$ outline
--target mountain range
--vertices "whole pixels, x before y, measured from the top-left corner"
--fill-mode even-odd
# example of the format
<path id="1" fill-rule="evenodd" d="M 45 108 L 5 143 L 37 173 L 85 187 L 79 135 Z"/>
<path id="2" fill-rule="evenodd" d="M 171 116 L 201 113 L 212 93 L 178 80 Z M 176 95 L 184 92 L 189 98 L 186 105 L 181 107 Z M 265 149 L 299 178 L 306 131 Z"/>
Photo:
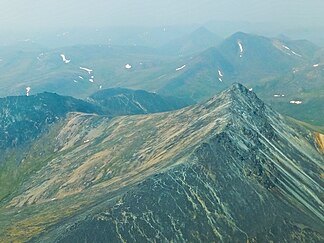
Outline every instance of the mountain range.
<path id="1" fill-rule="evenodd" d="M 282 113 L 315 125 L 324 125 L 323 64 L 323 49 L 306 40 L 293 40 L 281 36 L 273 38 L 238 32 L 223 40 L 213 33 L 204 28 L 200 28 L 195 31 L 170 41 L 161 47 L 119 46 L 109 44 L 95 45 L 79 45 L 62 47 L 54 49 L 45 48 L 34 43 L 21 43 L 17 46 L 5 47 L 1 48 L 2 54 L 0 64 L 0 96 L 24 94 L 26 87 L 31 87 L 31 93 L 52 92 L 84 99 L 99 90 L 114 87 L 122 87 L 134 89 L 142 89 L 168 96 L 174 96 L 198 102 L 209 98 L 217 92 L 223 91 L 235 82 L 242 83 L 256 92 L 265 101 Z M 303 102 L 296 105 L 293 101 Z"/>
<path id="2" fill-rule="evenodd" d="M 119 97 L 122 90 L 102 92 L 92 96 L 87 102 L 51 94 L 23 97 L 37 103 L 40 96 L 48 95 L 58 100 L 69 101 L 69 111 L 28 144 L 28 149 L 21 148 L 23 157 L 12 165 L 12 159 L 18 150 L 6 150 L 0 173 L 1 185 L 8 190 L 0 199 L 0 241 L 7 242 L 134 242 L 202 242 L 206 241 L 227 242 L 320 242 L 324 240 L 323 223 L 323 189 L 324 135 L 308 129 L 291 119 L 279 114 L 260 100 L 254 92 L 238 83 L 202 102 L 173 111 L 149 114 L 118 116 L 106 115 L 92 108 L 100 105 L 104 107 Z M 156 99 L 160 104 L 161 97 L 153 94 L 144 94 L 144 98 Z M 125 91 L 125 97 L 137 97 L 134 91 Z M 48 106 L 49 111 L 57 107 Z M 16 118 L 22 112 L 17 110 Z"/>

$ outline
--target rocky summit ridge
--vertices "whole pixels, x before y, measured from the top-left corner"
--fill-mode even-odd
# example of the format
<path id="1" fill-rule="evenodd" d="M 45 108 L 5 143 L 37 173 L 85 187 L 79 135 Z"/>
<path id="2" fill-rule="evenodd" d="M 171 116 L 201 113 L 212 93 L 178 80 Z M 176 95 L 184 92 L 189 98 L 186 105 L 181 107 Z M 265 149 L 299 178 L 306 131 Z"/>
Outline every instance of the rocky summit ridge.
<path id="1" fill-rule="evenodd" d="M 205 242 L 209 241 L 224 242 L 319 242 L 323 240 L 323 168 L 324 156 L 312 132 L 290 121 L 267 106 L 252 92 L 240 84 L 235 84 L 227 90 L 202 103 L 171 112 L 110 118 L 102 116 L 80 113 L 71 113 L 64 122 L 36 142 L 23 161 L 24 166 L 34 162 L 38 144 L 52 138 L 47 150 L 37 155 L 38 169 L 30 174 L 13 193 L 0 203 L 0 240 L 8 241 L 57 242 L 77 242 L 81 241 L 108 242 Z"/>

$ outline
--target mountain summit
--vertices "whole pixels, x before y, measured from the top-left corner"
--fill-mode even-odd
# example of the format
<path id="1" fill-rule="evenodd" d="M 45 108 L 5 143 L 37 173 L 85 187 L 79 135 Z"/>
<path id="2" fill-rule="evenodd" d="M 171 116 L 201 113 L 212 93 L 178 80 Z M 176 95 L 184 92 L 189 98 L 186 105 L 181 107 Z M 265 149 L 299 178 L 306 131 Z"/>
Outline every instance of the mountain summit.
<path id="1" fill-rule="evenodd" d="M 96 242 L 155 242 L 211 242 L 262 242 L 266 241 L 281 242 L 319 242 L 324 239 L 323 224 L 323 169 L 324 155 L 315 141 L 313 133 L 291 122 L 267 106 L 252 92 L 240 84 L 235 84 L 225 91 L 202 103 L 176 111 L 145 115 L 116 117 L 112 119 L 105 117 L 73 112 L 55 131 L 51 131 L 51 155 L 37 153 L 37 144 L 42 144 L 45 138 L 38 139 L 22 164 L 27 168 L 30 163 L 37 161 L 38 165 L 11 194 L 1 201 L 1 210 L 6 217 L 0 216 L 0 241 L 69 242 L 91 241 Z M 30 154 L 37 154 L 38 158 L 32 158 Z"/>

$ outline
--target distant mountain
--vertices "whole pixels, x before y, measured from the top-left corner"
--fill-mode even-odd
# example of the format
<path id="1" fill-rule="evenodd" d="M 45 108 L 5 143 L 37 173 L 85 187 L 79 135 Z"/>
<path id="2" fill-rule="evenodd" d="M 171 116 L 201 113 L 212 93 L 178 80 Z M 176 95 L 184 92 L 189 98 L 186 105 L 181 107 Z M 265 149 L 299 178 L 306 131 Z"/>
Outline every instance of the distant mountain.
<path id="1" fill-rule="evenodd" d="M 228 80 L 228 77 L 232 77 L 235 72 L 235 68 L 231 62 L 223 56 L 221 52 L 216 48 L 209 48 L 209 49 L 197 55 L 187 63 L 184 69 L 180 70 L 172 77 L 164 81 L 164 86 L 157 91 L 162 94 L 186 98 L 187 97 L 198 101 L 210 96 L 214 93 L 225 89 L 231 84 Z"/>
<path id="2" fill-rule="evenodd" d="M 212 96 L 216 92 L 222 91 L 235 82 L 240 82 L 253 89 L 266 101 L 286 114 L 319 125 L 324 124 L 321 105 L 324 100 L 321 95 L 323 79 L 321 72 L 324 58 L 323 51 L 313 44 L 305 40 L 291 40 L 287 38 L 270 38 L 239 32 L 224 40 L 218 47 L 212 47 L 199 53 L 182 56 L 172 55 L 165 52 L 161 53 L 157 49 L 138 46 L 130 46 L 126 47 L 105 45 L 78 45 L 51 50 L 27 42 L 15 47 L 2 48 L 0 60 L 0 96 L 24 94 L 26 87 L 31 87 L 31 94 L 47 91 L 54 92 L 79 98 L 86 98 L 95 92 L 108 87 L 124 87 L 134 89 L 142 89 L 168 96 L 175 96 L 186 99 L 200 101 Z M 209 37 L 207 29 L 200 29 L 182 40 L 191 42 L 194 38 L 195 43 L 204 43 L 204 39 Z M 296 107 L 290 109 L 290 102 L 297 99 L 303 102 L 303 106 L 307 104 L 307 110 Z M 319 114 L 314 119 L 310 114 Z M 277 95 L 286 95 L 279 99 Z M 308 114 L 304 110 L 313 111 Z M 22 46 L 27 46 L 25 51 Z"/>
<path id="3" fill-rule="evenodd" d="M 270 38 L 238 32 L 225 40 L 218 48 L 211 48 L 201 53 L 184 63 L 185 67 L 174 75 L 163 80 L 163 85 L 158 91 L 159 93 L 182 97 L 189 97 L 195 100 L 202 100 L 213 95 L 214 92 L 218 92 L 225 89 L 235 82 L 240 82 L 255 90 L 266 102 L 270 103 L 280 111 L 286 114 L 305 121 L 318 125 L 324 124 L 324 116 L 322 104 L 324 100 L 322 93 L 323 89 L 323 76 L 322 71 L 323 63 L 321 51 L 318 47 L 310 42 L 303 40 L 299 40 L 295 41 Z M 303 102 L 302 106 L 295 105 L 290 103 L 297 100 Z"/>
<path id="4" fill-rule="evenodd" d="M 120 86 L 124 83 L 128 83 L 127 87 L 138 88 L 138 82 L 145 84 L 152 80 L 152 73 L 155 72 L 158 78 L 160 68 L 165 69 L 164 65 L 169 65 L 169 62 L 175 62 L 174 57 L 171 58 L 160 54 L 155 49 L 137 46 L 112 46 L 108 45 L 84 45 L 70 46 L 57 49 L 39 48 L 34 47 L 23 49 L 19 46 L 15 46 L 3 48 L 2 54 L 0 58 L 0 96 L 15 95 L 20 95 L 25 93 L 25 88 L 29 86 L 32 90 L 31 93 L 52 92 L 80 98 L 85 98 L 104 87 Z"/>
<path id="5" fill-rule="evenodd" d="M 193 98 L 199 99 L 207 97 L 216 91 L 228 86 L 237 81 L 253 86 L 257 86 L 270 80 L 287 74 L 287 72 L 291 72 L 296 68 L 310 64 L 315 54 L 320 49 L 308 41 L 294 41 L 284 42 L 277 39 L 273 39 L 255 35 L 238 32 L 227 39 L 218 46 L 217 50 L 211 48 L 197 55 L 186 64 L 186 69 L 181 72 L 175 77 L 166 82 L 167 84 L 159 90 L 163 93 L 169 90 L 169 85 L 173 88 L 176 84 L 181 93 L 197 93 Z M 200 87 L 206 87 L 211 92 L 205 92 L 205 89 Z M 174 89 L 170 91 L 175 93 Z"/>
<path id="6" fill-rule="evenodd" d="M 167 44 L 162 47 L 162 51 L 165 53 L 169 53 L 173 55 L 187 55 L 200 52 L 211 47 L 214 47 L 221 43 L 222 39 L 222 38 L 211 32 L 204 27 L 199 28 L 193 32 L 178 39 L 171 41 Z"/>
<path id="7" fill-rule="evenodd" d="M 7 195 L 0 202 L 0 241 L 7 242 L 22 241 L 45 242 L 134 242 L 152 242 L 156 241 L 175 242 L 296 242 L 320 242 L 324 241 L 323 208 L 323 169 L 324 155 L 321 147 L 323 135 L 309 131 L 275 112 L 267 106 L 252 92 L 237 83 L 225 91 L 200 104 L 171 112 L 137 116 L 124 116 L 111 119 L 106 117 L 86 114 L 72 114 L 59 126 L 49 132 L 51 140 L 45 135 L 34 142 L 20 167 L 10 174 L 11 170 L 0 170 L 1 185 L 12 185 Z M 48 152 L 41 150 L 41 145 L 50 147 Z M 1 192 L 7 187 L 1 186 Z"/>
<path id="8" fill-rule="evenodd" d="M 109 89 L 103 90 L 97 92 L 90 96 L 90 100 L 96 104 L 102 107 L 103 111 L 109 114 L 120 115 L 143 114 L 147 114 L 152 113 L 169 111 L 179 109 L 193 103 L 188 100 L 186 100 L 173 97 L 167 97 L 161 96 L 155 93 L 151 93 L 143 90 L 133 90 L 122 88 L 113 88 Z"/>
<path id="9" fill-rule="evenodd" d="M 239 32 L 226 39 L 218 48 L 211 48 L 197 55 L 186 64 L 186 68 L 176 76 L 166 81 L 166 85 L 158 91 L 162 93 L 172 92 L 173 95 L 191 95 L 192 98 L 199 100 L 203 99 L 209 96 L 214 92 L 222 90 L 237 81 L 254 86 L 264 82 L 268 79 L 279 76 L 291 71 L 295 66 L 302 65 L 311 61 L 302 57 L 296 52 L 292 50 L 288 50 L 286 45 L 278 40 L 268 38 Z"/>
<path id="10" fill-rule="evenodd" d="M 282 41 L 255 35 L 238 32 L 227 39 L 218 47 L 224 57 L 231 61 L 235 66 L 239 75 L 243 75 L 243 78 L 249 78 L 254 80 L 266 75 L 272 75 L 275 73 L 282 73 L 288 70 L 290 70 L 297 65 L 301 64 L 308 60 L 300 54 L 302 53 L 297 53 L 297 49 L 291 49 Z"/>

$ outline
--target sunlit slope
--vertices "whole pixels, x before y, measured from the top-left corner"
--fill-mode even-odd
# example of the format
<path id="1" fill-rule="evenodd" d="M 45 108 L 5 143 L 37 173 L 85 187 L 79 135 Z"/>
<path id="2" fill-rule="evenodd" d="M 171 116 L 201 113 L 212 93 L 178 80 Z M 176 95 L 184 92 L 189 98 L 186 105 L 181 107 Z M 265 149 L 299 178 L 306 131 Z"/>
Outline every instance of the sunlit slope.
<path id="1" fill-rule="evenodd" d="M 51 159 L 44 161 L 45 155 L 40 155 L 36 158 L 42 165 L 38 172 L 25 179 L 19 188 L 1 203 L 0 230 L 1 240 L 10 242 L 14 240 L 42 242 L 109 241 L 119 242 L 128 241 L 175 241 L 180 242 L 217 241 L 230 242 L 253 241 L 287 241 L 318 242 L 323 240 L 323 155 L 313 133 L 279 115 L 268 107 L 252 92 L 240 85 L 235 85 L 226 91 L 203 103 L 177 111 L 150 115 L 116 117 L 112 119 L 100 116 L 72 113 L 60 128 L 50 132 Z M 37 144 L 48 140 L 44 137 L 37 141 L 30 153 L 37 149 Z M 27 155 L 24 164 L 32 163 L 36 159 Z"/>

